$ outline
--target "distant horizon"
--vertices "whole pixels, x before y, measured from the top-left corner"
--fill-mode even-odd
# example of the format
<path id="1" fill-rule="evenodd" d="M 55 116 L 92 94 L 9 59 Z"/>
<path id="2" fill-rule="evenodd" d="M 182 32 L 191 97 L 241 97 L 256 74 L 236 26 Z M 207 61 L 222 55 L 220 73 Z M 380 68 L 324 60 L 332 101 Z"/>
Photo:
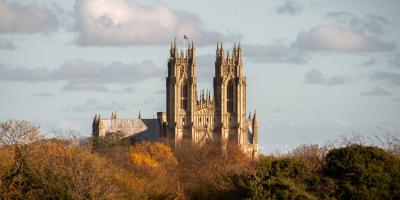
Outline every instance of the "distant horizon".
<path id="1" fill-rule="evenodd" d="M 198 83 L 198 89 L 212 89 L 212 80 L 217 42 L 224 42 L 224 49 L 232 49 L 235 42 L 241 44 L 244 60 L 244 68 L 247 79 L 247 112 L 253 113 L 256 109 L 259 122 L 259 143 L 262 153 L 284 152 L 302 144 L 322 144 L 355 134 L 371 137 L 387 134 L 400 134 L 400 40 L 399 1 L 393 0 L 382 2 L 373 0 L 335 1 L 294 0 L 276 1 L 271 0 L 246 3 L 239 1 L 214 1 L 211 7 L 208 2 L 116 0 L 112 1 L 102 0 L 51 0 L 44 2 L 36 0 L 0 0 L 0 83 L 0 121 L 11 119 L 31 121 L 40 124 L 44 132 L 50 133 L 52 129 L 75 130 L 86 136 L 90 135 L 92 122 L 95 112 L 107 119 L 116 110 L 120 118 L 136 118 L 140 110 L 144 118 L 153 118 L 160 111 L 165 111 L 165 82 L 170 42 L 176 38 L 179 50 L 184 49 L 184 35 L 196 44 Z"/>

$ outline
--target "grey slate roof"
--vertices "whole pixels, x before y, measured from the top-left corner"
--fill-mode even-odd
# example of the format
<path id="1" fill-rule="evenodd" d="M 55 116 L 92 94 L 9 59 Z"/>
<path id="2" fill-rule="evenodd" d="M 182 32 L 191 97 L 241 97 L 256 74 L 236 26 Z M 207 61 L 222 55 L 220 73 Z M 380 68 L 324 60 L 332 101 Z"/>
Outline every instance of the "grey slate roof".
<path id="1" fill-rule="evenodd" d="M 125 137 L 130 137 L 134 141 L 155 141 L 160 139 L 161 133 L 160 124 L 158 119 L 102 119 L 103 125 L 104 123 L 105 132 L 117 132 L 119 131 L 123 133 Z"/>

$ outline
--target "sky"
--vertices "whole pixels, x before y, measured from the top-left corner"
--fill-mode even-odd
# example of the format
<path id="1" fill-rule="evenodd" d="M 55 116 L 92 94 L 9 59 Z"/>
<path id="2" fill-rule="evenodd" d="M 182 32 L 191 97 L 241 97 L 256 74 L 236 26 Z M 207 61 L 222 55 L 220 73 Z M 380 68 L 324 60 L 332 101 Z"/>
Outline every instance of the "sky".
<path id="1" fill-rule="evenodd" d="M 263 0 L 245 1 L 238 0 L 204 1 L 188 1 L 90 0 L 0 0 L 0 120 L 27 120 L 39 124 L 44 132 L 50 133 L 54 130 L 75 130 L 86 136 L 90 135 L 92 121 L 96 112 L 108 118 L 114 110 L 122 118 L 136 118 L 140 110 L 144 118 L 154 118 L 157 111 L 165 111 L 165 81 L 170 42 L 177 37 L 178 48 L 184 48 L 183 34 L 194 40 L 197 49 L 198 89 L 212 89 L 216 44 L 223 41 L 225 49 L 232 49 L 234 43 L 241 43 L 247 84 L 247 112 L 256 110 L 259 121 L 259 142 L 262 153 L 282 152 L 302 144 L 321 144 L 354 134 L 358 134 L 369 137 L 400 133 L 400 0 Z"/>

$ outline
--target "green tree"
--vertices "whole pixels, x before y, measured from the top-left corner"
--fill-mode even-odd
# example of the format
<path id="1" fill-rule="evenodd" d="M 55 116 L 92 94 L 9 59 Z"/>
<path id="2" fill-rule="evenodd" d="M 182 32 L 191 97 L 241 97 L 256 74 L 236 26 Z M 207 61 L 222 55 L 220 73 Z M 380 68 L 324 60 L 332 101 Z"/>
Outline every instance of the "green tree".
<path id="1" fill-rule="evenodd" d="M 400 163 L 394 157 L 380 148 L 360 145 L 349 145 L 351 146 L 331 150 L 326 157 L 326 162 L 323 169 L 323 174 L 324 176 L 334 179 L 338 187 L 334 195 L 337 199 L 400 199 Z"/>
<path id="2" fill-rule="evenodd" d="M 267 158 L 261 160 L 256 170 L 256 173 L 248 178 L 249 186 L 249 199 L 316 199 L 314 196 L 306 191 L 307 187 L 304 183 L 305 179 L 310 175 L 310 172 L 305 161 L 297 158 L 293 158 L 289 157 L 285 158 Z"/>

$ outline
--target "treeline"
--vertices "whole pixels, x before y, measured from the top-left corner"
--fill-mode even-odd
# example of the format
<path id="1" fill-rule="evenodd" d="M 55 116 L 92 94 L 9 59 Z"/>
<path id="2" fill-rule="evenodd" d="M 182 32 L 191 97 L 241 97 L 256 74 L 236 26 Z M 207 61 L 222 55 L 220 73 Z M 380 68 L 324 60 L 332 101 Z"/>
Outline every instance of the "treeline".
<path id="1" fill-rule="evenodd" d="M 164 143 L 139 143 L 131 146 L 117 132 L 100 139 L 59 136 L 53 139 L 44 139 L 37 125 L 26 121 L 7 121 L 0 124 L 0 199 L 400 199 L 400 138 L 395 135 L 380 141 L 379 145 L 366 145 L 364 140 L 357 138 L 343 141 L 333 146 L 303 145 L 287 153 L 273 156 L 261 156 L 259 160 L 254 161 L 245 156 L 234 144 L 228 144 L 223 152 L 219 145 L 211 143 L 196 145 L 183 141 L 178 148 L 172 149 Z"/>

